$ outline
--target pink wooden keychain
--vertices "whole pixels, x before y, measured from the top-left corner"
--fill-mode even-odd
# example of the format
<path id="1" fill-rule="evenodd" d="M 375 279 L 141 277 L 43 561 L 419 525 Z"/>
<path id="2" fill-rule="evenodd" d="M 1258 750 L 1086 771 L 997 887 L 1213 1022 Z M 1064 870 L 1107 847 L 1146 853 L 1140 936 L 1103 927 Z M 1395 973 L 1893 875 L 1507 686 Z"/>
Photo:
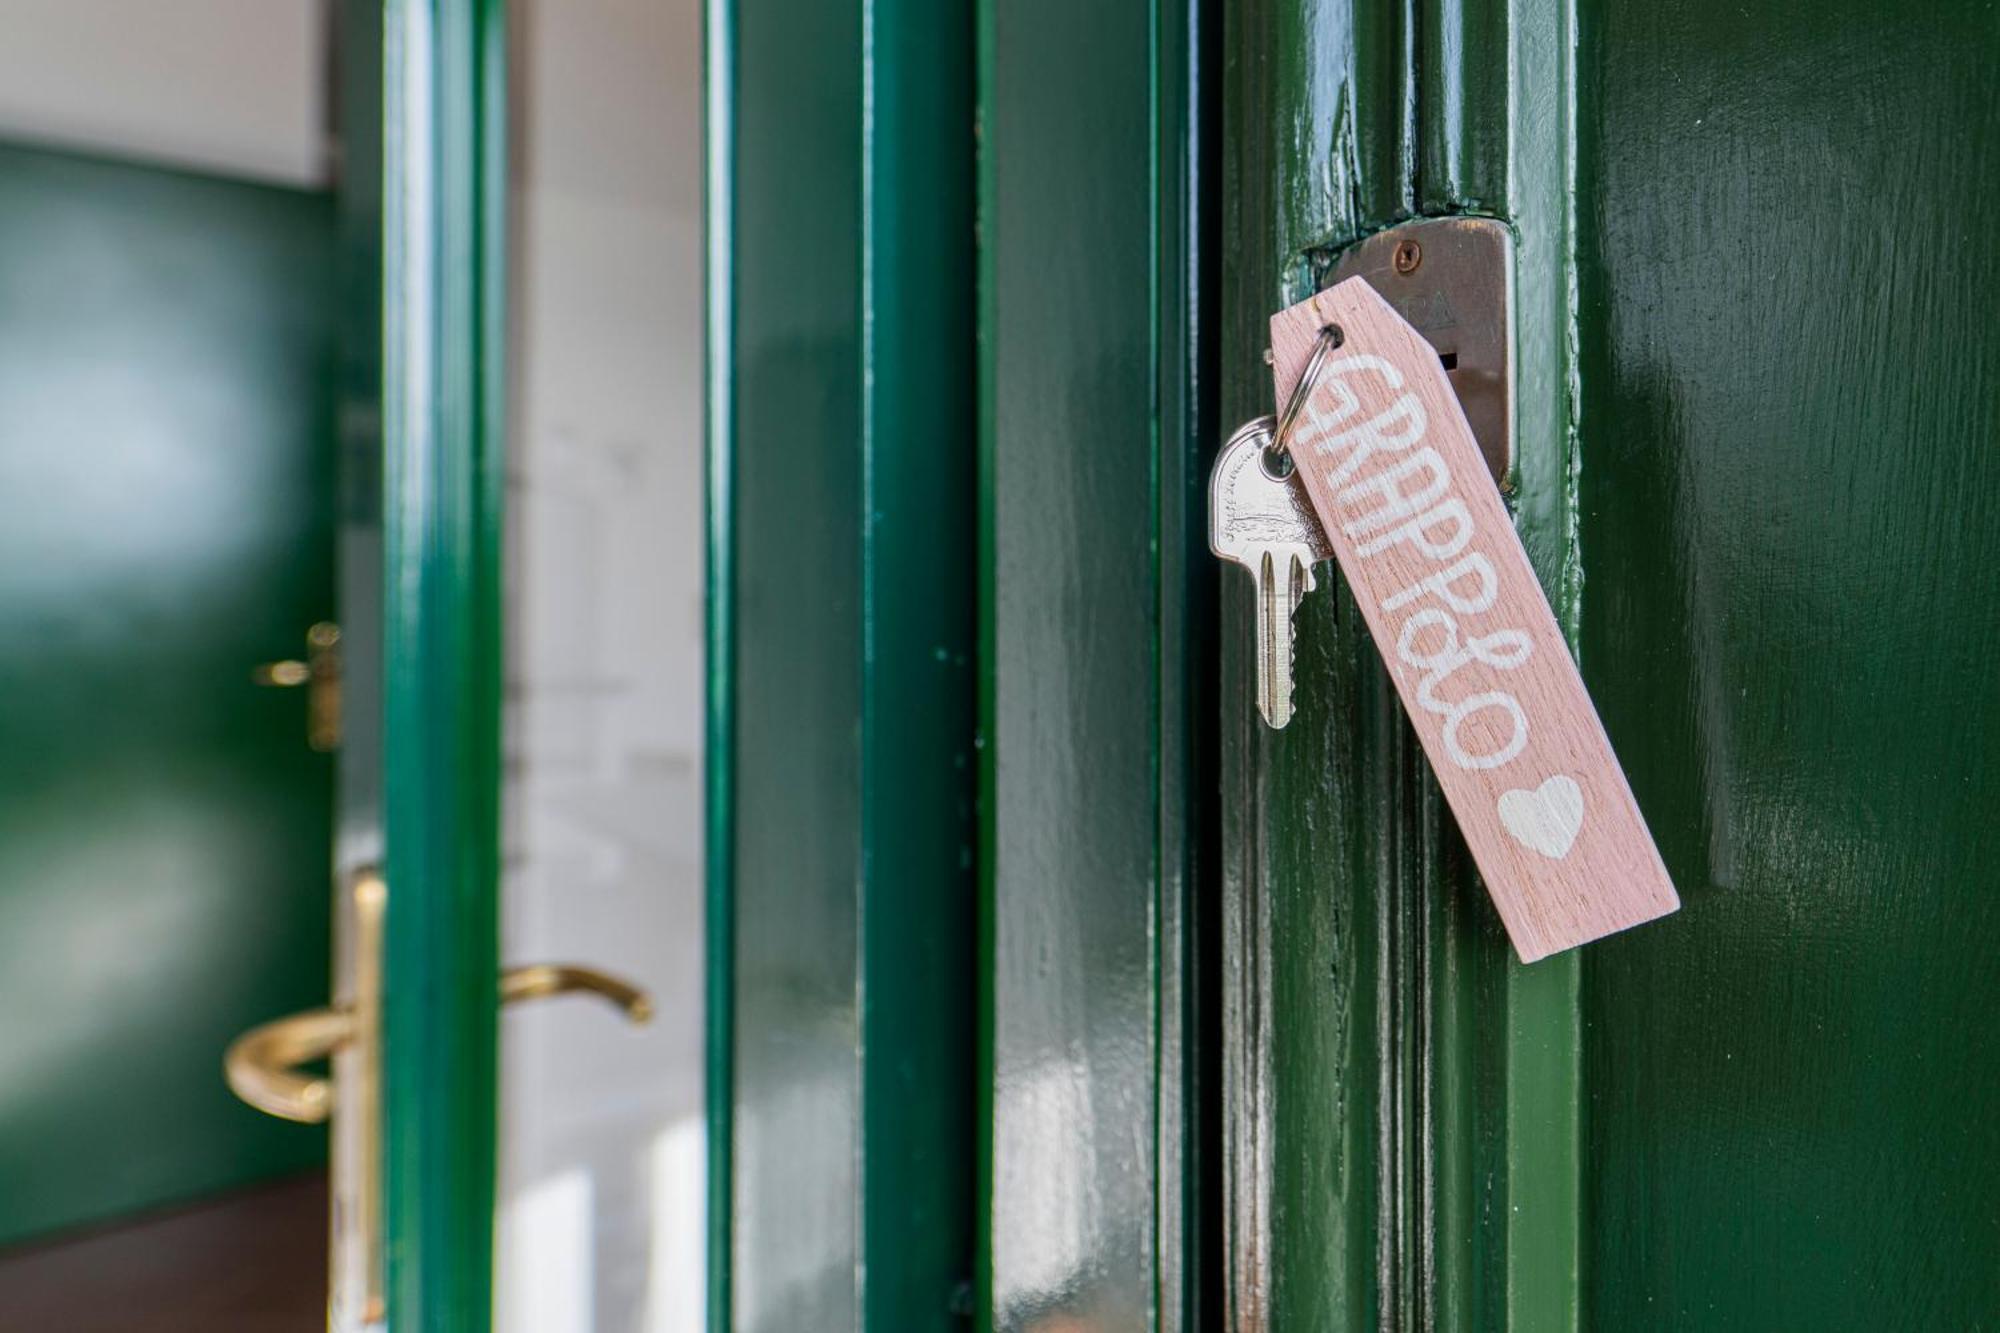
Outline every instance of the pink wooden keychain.
<path id="1" fill-rule="evenodd" d="M 1304 393 L 1287 410 L 1278 442 L 1288 450 L 1516 949 L 1529 962 L 1674 911 L 1680 904 L 1552 613 L 1434 349 L 1364 280 L 1355 276 L 1273 316 L 1270 327 L 1278 402 L 1289 403 L 1303 379 Z"/>

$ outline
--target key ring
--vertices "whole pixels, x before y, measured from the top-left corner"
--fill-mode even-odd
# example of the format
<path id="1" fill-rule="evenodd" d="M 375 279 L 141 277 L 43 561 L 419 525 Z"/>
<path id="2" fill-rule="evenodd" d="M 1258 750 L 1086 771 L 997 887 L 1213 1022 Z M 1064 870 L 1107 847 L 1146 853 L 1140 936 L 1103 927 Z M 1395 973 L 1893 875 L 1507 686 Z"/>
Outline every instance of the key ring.
<path id="1" fill-rule="evenodd" d="M 1289 472 L 1290 463 L 1288 440 L 1296 419 L 1316 385 L 1327 356 L 1344 342 L 1344 334 L 1338 325 L 1329 324 L 1321 328 L 1312 353 L 1300 377 L 1277 420 L 1276 428 L 1265 447 L 1266 453 L 1283 464 Z"/>

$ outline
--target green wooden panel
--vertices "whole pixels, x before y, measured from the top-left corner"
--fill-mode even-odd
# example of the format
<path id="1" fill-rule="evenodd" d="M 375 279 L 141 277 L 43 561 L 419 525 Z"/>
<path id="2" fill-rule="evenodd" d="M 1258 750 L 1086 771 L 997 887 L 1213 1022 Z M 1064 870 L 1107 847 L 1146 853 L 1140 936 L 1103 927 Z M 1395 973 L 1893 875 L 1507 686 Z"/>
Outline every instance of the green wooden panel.
<path id="1" fill-rule="evenodd" d="M 975 528 L 972 49 L 971 6 L 930 0 L 873 0 L 863 8 L 862 451 L 862 884 L 860 962 L 863 1139 L 862 1328 L 872 1333 L 962 1329 L 971 1280 L 974 1236 L 977 923 L 975 832 Z"/>
<path id="2" fill-rule="evenodd" d="M 966 7 L 885 0 L 836 4 L 738 1 L 710 7 L 710 776 L 712 1323 L 717 1329 L 890 1331 L 960 1328 L 971 1273 L 976 924 L 974 878 L 971 28 Z"/>
<path id="3" fill-rule="evenodd" d="M 1157 1031 L 1155 1087 L 1155 1327 L 1165 1333 L 1221 1327 L 1226 1305 L 1222 1252 L 1225 1160 L 1219 1107 L 1223 1052 L 1221 1000 L 1222 918 L 1218 882 L 1220 820 L 1216 799 L 1219 750 L 1216 633 L 1218 568 L 1206 548 L 1208 467 L 1218 441 L 1216 350 L 1219 194 L 1216 105 L 1220 82 L 1214 67 L 1223 5 L 1196 0 L 1156 0 L 1152 8 L 1150 64 L 1152 200 L 1151 255 L 1157 607 L 1157 831 L 1159 868 L 1154 925 Z"/>
<path id="4" fill-rule="evenodd" d="M 387 920 L 384 1032 L 384 1176 L 389 1314 L 397 1331 L 486 1329 L 491 1311 L 496 1105 L 501 659 L 501 518 L 504 383 L 505 33 L 503 0 L 392 0 L 385 8 L 384 375 L 384 754 Z"/>
<path id="5" fill-rule="evenodd" d="M 1353 602 L 1331 567 L 1298 618 L 1299 713 L 1286 733 L 1263 730 L 1251 709 L 1247 586 L 1224 579 L 1224 778 L 1231 1286 L 1237 1319 L 1283 1327 L 1571 1327 L 1579 1317 L 1581 1099 L 1576 959 L 1523 969 L 1513 959 Z M 1574 537 L 1567 19 L 1562 5 L 1429 2 L 1406 8 L 1247 0 L 1230 12 L 1224 153 L 1243 165 L 1224 226 L 1222 371 L 1225 420 L 1272 410 L 1264 320 L 1320 283 L 1345 243 L 1411 216 L 1471 212 L 1503 216 L 1517 236 L 1517 460 L 1509 491 L 1523 538 L 1560 615 L 1574 632 L 1578 562 Z"/>
<path id="6" fill-rule="evenodd" d="M 1214 763 L 1209 661 L 1214 571 L 1204 549 L 1206 460 L 1214 446 L 1207 297 L 1215 190 L 1200 176 L 1213 151 L 1199 116 L 1209 36 L 1219 9 L 1163 2 L 981 5 L 981 859 L 984 914 L 982 1328 L 1213 1328 L 1199 1255 L 1212 1228 L 1202 1174 L 1221 1165 L 1203 1146 L 1216 1125 L 1196 1110 L 1218 1067 L 1202 1022 L 1220 946 L 1200 883 L 1213 872 L 1214 810 L 1202 772 Z"/>
<path id="7" fill-rule="evenodd" d="M 1296 620 L 1297 715 L 1282 734 L 1262 729 L 1251 705 L 1249 589 L 1236 576 L 1223 579 L 1221 629 L 1227 1012 L 1231 1326 L 1361 1329 L 1395 1322 L 1396 1283 L 1407 1285 L 1410 1188 L 1399 1168 L 1421 1144 L 1412 1076 L 1422 1055 L 1409 1010 L 1428 990 L 1409 970 L 1409 941 L 1426 939 L 1442 853 L 1414 766 L 1419 763 L 1356 610 L 1328 568 Z M 1225 21 L 1224 158 L 1237 164 L 1223 222 L 1221 400 L 1227 422 L 1274 410 L 1264 350 L 1268 314 L 1312 290 L 1316 252 L 1407 215 L 1412 198 L 1407 35 L 1397 9 L 1309 3 L 1237 3 Z"/>
<path id="8" fill-rule="evenodd" d="M 325 1134 L 272 1120 L 235 1101 L 221 1082 L 221 1051 L 242 1028 L 325 1000 L 332 761 L 307 749 L 303 692 L 256 689 L 251 666 L 301 652 L 305 627 L 333 613 L 333 209 L 328 197 L 8 147 L 0 149 L 0 1183 L 0 1242 L 217 1190 L 321 1161 Z"/>
<path id="9" fill-rule="evenodd" d="M 1981 4 L 1594 2 L 1579 7 L 1582 428 L 1583 667 L 1687 904 L 1679 917 L 1590 951 L 1585 963 L 1590 1313 L 1598 1327 L 1984 1328 L 2000 1308 L 2000 1160 L 1988 1110 L 2000 1097 L 2000 899 L 1995 861 L 2000 702 L 1991 667 L 2000 644 L 2000 346 L 1990 314 L 2000 296 L 1992 52 L 2000 48 L 2000 12 Z"/>

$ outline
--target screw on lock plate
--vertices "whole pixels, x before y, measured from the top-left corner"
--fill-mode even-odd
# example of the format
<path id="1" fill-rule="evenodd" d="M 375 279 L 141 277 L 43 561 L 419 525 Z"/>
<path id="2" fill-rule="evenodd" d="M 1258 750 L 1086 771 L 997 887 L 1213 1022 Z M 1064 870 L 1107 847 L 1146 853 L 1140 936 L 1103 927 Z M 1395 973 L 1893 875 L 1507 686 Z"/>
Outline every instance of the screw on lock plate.
<path id="1" fill-rule="evenodd" d="M 1505 224 L 1490 218 L 1417 219 L 1372 235 L 1337 255 L 1321 286 L 1330 287 L 1350 277 L 1361 276 L 1436 349 L 1494 479 L 1504 490 L 1510 486 L 1513 463 L 1514 375 L 1512 352 L 1513 236 Z"/>

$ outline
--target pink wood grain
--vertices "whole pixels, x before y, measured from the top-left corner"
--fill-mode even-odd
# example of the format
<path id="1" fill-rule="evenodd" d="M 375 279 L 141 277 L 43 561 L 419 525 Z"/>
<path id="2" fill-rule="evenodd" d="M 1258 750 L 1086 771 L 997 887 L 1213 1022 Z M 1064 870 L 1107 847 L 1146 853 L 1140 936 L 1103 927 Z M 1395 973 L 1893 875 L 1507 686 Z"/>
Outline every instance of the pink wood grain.
<path id="1" fill-rule="evenodd" d="M 1289 442 L 1298 470 L 1516 949 L 1527 963 L 1674 911 L 1679 901 L 1538 582 L 1434 350 L 1363 279 L 1356 276 L 1280 313 L 1270 321 L 1278 402 L 1288 399 L 1324 326 L 1338 325 L 1345 341 L 1330 355 Z"/>

